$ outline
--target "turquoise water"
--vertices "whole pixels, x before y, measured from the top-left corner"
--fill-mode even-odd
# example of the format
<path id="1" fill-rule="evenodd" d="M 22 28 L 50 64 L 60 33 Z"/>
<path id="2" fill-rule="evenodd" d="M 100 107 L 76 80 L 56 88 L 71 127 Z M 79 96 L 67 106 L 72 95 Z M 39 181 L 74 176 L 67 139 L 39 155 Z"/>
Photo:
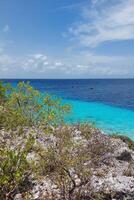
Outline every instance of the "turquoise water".
<path id="1" fill-rule="evenodd" d="M 70 123 L 79 122 L 93 122 L 97 127 L 102 129 L 105 133 L 119 133 L 128 136 L 134 140 L 134 79 L 109 79 L 111 80 L 105 79 L 83 79 L 56 80 L 58 79 L 48 80 L 33 79 L 29 80 L 32 86 L 38 89 L 41 93 L 47 92 L 53 94 L 62 98 L 68 103 L 72 104 L 73 108 L 73 113 L 72 111 L 71 115 L 65 120 Z M 17 79 L 15 80 L 3 80 L 6 82 L 10 82 L 15 88 L 19 81 L 28 81 L 26 80 L 21 80 Z"/>
<path id="2" fill-rule="evenodd" d="M 73 100 L 65 100 L 65 102 L 69 103 L 72 105 L 73 109 L 72 113 L 67 117 L 66 121 L 69 122 L 73 123 L 80 122 L 90 122 L 95 123 L 96 126 L 101 129 L 105 132 L 110 134 L 111 133 L 118 133 L 124 135 L 126 135 L 131 138 L 134 139 L 134 111 L 129 110 L 107 105 L 105 104 L 92 102 L 88 102 Z"/>

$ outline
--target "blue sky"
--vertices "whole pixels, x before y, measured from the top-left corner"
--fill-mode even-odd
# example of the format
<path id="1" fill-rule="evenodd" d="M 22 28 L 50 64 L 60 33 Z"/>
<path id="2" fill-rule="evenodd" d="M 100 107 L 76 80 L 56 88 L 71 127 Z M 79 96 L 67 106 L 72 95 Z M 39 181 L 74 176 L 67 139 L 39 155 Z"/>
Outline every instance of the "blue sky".
<path id="1" fill-rule="evenodd" d="M 53 0 L 1 0 L 0 3 L 0 78 L 119 78 L 134 78 L 134 0 Z"/>

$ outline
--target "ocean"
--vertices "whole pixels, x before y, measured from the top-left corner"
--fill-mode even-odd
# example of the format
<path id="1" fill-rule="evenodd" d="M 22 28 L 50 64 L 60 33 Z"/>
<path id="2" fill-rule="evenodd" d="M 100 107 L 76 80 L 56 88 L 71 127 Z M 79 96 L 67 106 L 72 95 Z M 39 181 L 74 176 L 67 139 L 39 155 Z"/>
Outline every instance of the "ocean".
<path id="1" fill-rule="evenodd" d="M 62 98 L 64 102 L 70 103 L 72 106 L 72 111 L 70 115 L 65 120 L 70 123 L 85 122 L 90 122 L 94 124 L 103 131 L 109 134 L 115 133 L 124 135 L 128 136 L 134 140 L 134 79 L 75 79 L 53 80 L 55 79 L 48 80 L 40 79 L 22 80 L 16 79 L 10 80 L 12 79 L 6 79 L 5 82 L 10 82 L 14 87 L 20 81 L 30 81 L 31 85 L 37 89 L 42 92 L 47 92 L 51 94 L 56 95 Z"/>

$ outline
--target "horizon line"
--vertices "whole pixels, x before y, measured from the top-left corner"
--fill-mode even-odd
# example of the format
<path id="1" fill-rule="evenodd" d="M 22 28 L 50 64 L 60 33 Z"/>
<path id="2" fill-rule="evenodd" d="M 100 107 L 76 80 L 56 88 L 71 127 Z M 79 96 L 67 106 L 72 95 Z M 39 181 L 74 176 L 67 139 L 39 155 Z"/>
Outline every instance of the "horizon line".
<path id="1" fill-rule="evenodd" d="M 123 80 L 128 79 L 134 79 L 134 77 L 132 78 L 128 78 L 130 77 L 126 78 L 0 78 L 0 80 L 88 80 L 92 79 L 93 80 L 98 79 L 102 80 L 101 79 L 105 80 L 104 79 L 108 80 L 113 79 L 117 80 L 118 79 L 125 79 Z"/>

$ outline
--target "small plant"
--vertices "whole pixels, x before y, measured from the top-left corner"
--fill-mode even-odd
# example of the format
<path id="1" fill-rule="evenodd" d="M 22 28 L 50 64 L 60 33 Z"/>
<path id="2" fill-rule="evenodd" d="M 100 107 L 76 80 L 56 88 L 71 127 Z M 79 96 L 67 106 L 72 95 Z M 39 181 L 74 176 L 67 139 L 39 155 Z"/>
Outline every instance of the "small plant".
<path id="1" fill-rule="evenodd" d="M 9 84 L 4 84 L 1 80 L 0 83 L 0 105 L 2 105 L 7 99 L 7 94 L 10 89 L 11 91 L 11 85 Z"/>
<path id="2" fill-rule="evenodd" d="M 88 151 L 81 142 L 82 141 L 75 141 L 73 135 L 73 131 L 72 129 L 65 126 L 60 129 L 56 130 L 52 133 L 54 139 L 49 145 L 47 149 L 40 149 L 38 152 L 39 157 L 40 155 L 40 160 L 38 168 L 43 175 L 49 175 L 50 179 L 52 179 L 55 184 L 59 188 L 61 197 L 63 199 L 67 199 L 71 200 L 76 195 L 75 193 L 78 189 L 77 194 L 81 192 L 80 191 L 81 186 L 86 184 L 89 179 L 90 175 L 90 168 L 88 164 L 89 157 L 89 153 Z"/>
<path id="3" fill-rule="evenodd" d="M 11 144 L 13 137 L 9 136 L 11 137 L 10 142 L 9 140 L 7 145 L 6 139 L 3 138 L 0 148 L 0 194 L 1 200 L 4 200 L 13 199 L 13 198 L 19 191 L 24 192 L 26 179 L 28 182 L 29 176 L 32 172 L 32 168 L 30 164 L 27 160 L 27 156 L 33 146 L 34 142 L 34 139 L 30 136 L 29 136 L 24 144 L 24 140 L 23 142 L 23 148 L 21 143 L 21 145 L 16 144 L 13 149 L 13 147 Z M 5 145 L 6 142 L 6 147 Z M 33 162 L 32 165 L 33 167 Z M 22 186 L 23 184 L 23 188 Z"/>
<path id="4" fill-rule="evenodd" d="M 122 140 L 123 142 L 127 144 L 130 149 L 134 151 L 134 141 L 128 137 L 126 136 L 114 134 L 112 136 L 113 138 L 117 138 L 118 140 L 118 138 Z"/>

